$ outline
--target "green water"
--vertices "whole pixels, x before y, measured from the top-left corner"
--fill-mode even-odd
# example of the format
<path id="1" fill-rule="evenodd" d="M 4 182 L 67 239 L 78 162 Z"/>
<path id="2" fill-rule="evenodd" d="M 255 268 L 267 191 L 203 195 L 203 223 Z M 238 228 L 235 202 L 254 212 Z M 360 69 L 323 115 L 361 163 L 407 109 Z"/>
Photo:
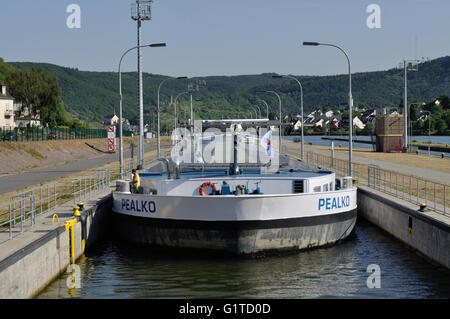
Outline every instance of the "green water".
<path id="1" fill-rule="evenodd" d="M 450 298 L 450 272 L 434 265 L 424 259 L 390 236 L 363 220 L 358 220 L 354 233 L 343 243 L 327 248 L 315 249 L 292 254 L 265 258 L 246 258 L 211 256 L 195 253 L 181 253 L 155 251 L 122 243 L 113 237 L 107 238 L 76 263 L 80 266 L 80 288 L 69 290 L 66 282 L 69 274 L 64 274 L 44 290 L 38 298 L 156 298 L 346 298 Z M 373 263 L 380 266 L 380 288 L 368 288 L 367 279 L 371 273 L 367 273 L 367 267 Z"/>

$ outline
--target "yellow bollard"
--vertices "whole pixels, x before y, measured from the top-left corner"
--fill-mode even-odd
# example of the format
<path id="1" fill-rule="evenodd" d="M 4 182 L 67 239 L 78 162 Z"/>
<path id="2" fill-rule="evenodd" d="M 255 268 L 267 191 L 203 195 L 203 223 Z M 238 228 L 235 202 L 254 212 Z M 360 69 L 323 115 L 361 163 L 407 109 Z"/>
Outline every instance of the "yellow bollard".
<path id="1" fill-rule="evenodd" d="M 55 216 L 56 217 L 58 224 L 59 222 L 59 218 L 57 214 L 54 214 L 52 218 L 52 226 L 54 223 Z"/>
<path id="2" fill-rule="evenodd" d="M 73 219 L 66 222 L 65 223 L 65 229 L 68 230 L 69 230 L 69 259 L 71 264 L 74 264 L 75 262 L 75 242 L 74 231 L 74 227 L 77 222 L 77 219 Z"/>
<path id="3" fill-rule="evenodd" d="M 82 211 L 84 210 L 84 203 L 83 202 L 79 202 L 80 203 L 77 203 L 78 206 L 81 212 Z"/>
<path id="4" fill-rule="evenodd" d="M 79 209 L 79 206 L 75 206 L 73 209 L 74 213 L 73 211 L 73 216 L 77 217 L 81 216 L 81 215 L 79 211 L 80 207 Z"/>

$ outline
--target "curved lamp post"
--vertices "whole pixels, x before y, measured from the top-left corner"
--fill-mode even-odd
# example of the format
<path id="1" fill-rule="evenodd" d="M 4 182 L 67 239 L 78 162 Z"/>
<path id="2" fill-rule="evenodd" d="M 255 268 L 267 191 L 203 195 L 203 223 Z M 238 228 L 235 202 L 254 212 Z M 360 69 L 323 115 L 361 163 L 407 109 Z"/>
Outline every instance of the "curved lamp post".
<path id="1" fill-rule="evenodd" d="M 423 113 L 427 113 L 428 115 L 429 131 L 429 137 L 428 152 L 429 157 L 431 154 L 430 150 L 431 138 L 431 112 L 429 111 L 423 111 Z"/>
<path id="2" fill-rule="evenodd" d="M 269 118 L 269 107 L 266 101 L 261 99 L 258 99 L 257 102 L 263 102 L 265 104 L 266 108 L 266 114 L 268 120 Z"/>
<path id="3" fill-rule="evenodd" d="M 279 132 L 280 136 L 279 143 L 279 155 L 281 155 L 281 151 L 282 133 L 282 104 L 280 95 L 276 92 L 272 90 L 267 90 L 269 91 L 256 91 L 256 93 L 270 93 L 276 95 L 278 99 L 279 103 L 279 117 L 280 125 Z"/>
<path id="4" fill-rule="evenodd" d="M 123 166 L 123 131 L 122 124 L 123 126 L 122 111 L 122 105 L 123 99 L 122 90 L 121 67 L 121 65 L 122 61 L 126 54 L 135 49 L 147 47 L 153 48 L 156 47 L 165 47 L 167 43 L 154 43 L 156 44 L 152 44 L 140 46 L 136 46 L 129 49 L 123 53 L 123 54 L 119 62 L 119 66 L 118 70 L 119 74 L 119 95 L 120 99 L 119 106 L 119 130 L 120 146 L 119 150 L 120 156 L 120 176 L 122 179 L 124 175 Z"/>
<path id="5" fill-rule="evenodd" d="M 293 80 L 296 81 L 300 88 L 301 96 L 301 158 L 303 161 L 304 157 L 304 122 L 303 103 L 303 90 L 301 82 L 296 78 L 292 76 L 288 75 L 274 75 L 271 77 L 276 78 L 288 78 Z"/>
<path id="6" fill-rule="evenodd" d="M 251 105 L 250 106 L 253 110 L 254 112 L 255 110 L 255 119 L 259 118 L 258 117 L 258 112 L 255 106 Z"/>
<path id="7" fill-rule="evenodd" d="M 349 83 L 349 162 L 348 166 L 349 165 L 348 169 L 349 169 L 348 175 L 352 177 L 352 136 L 353 120 L 352 111 L 353 105 L 352 90 L 351 69 L 351 65 L 349 57 L 345 50 L 336 45 L 332 44 L 323 43 L 315 42 L 303 42 L 304 47 L 305 46 L 329 46 L 334 47 L 340 50 L 344 54 L 346 58 L 348 63 Z"/>
<path id="8" fill-rule="evenodd" d="M 184 77 L 171 78 L 167 78 L 160 83 L 158 87 L 157 96 L 157 128 L 158 132 L 157 143 L 157 150 L 158 158 L 162 157 L 160 155 L 160 90 L 163 84 L 168 81 L 171 80 L 176 80 L 187 79 L 187 77 L 182 76 Z"/>
<path id="9" fill-rule="evenodd" d="M 187 91 L 183 92 L 182 92 L 177 95 L 175 99 L 175 123 L 177 123 L 177 102 L 178 98 L 182 95 L 190 93 Z M 185 110 L 185 120 L 186 118 L 186 108 Z M 184 123 L 186 126 L 186 121 Z M 176 124 L 175 125 L 176 127 Z"/>
<path id="10" fill-rule="evenodd" d="M 262 117 L 261 110 L 259 106 L 255 104 L 256 105 L 252 105 L 252 106 L 257 108 L 259 113 L 259 119 L 263 118 Z"/>

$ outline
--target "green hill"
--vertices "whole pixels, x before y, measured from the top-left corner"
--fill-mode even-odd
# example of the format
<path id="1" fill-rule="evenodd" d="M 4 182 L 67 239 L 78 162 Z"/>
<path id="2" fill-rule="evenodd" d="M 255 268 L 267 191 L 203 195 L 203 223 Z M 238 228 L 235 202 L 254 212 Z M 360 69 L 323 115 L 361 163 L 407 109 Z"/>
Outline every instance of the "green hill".
<path id="1" fill-rule="evenodd" d="M 206 118 L 220 118 L 224 116 L 236 117 L 239 111 L 250 112 L 249 105 L 254 104 L 258 98 L 263 98 L 269 103 L 272 112 L 278 114 L 278 102 L 275 96 L 270 94 L 256 94 L 256 90 L 274 90 L 282 94 L 283 113 L 299 112 L 299 91 L 296 83 L 285 79 L 273 79 L 269 73 L 258 75 L 224 76 L 213 76 L 198 78 L 206 81 L 206 87 L 201 88 L 195 95 L 194 111 L 197 117 Z M 13 62 L 8 64 L 21 70 L 39 67 L 58 77 L 66 110 L 72 115 L 88 121 L 102 122 L 104 117 L 118 111 L 119 100 L 118 91 L 118 72 L 91 72 L 49 64 Z M 392 69 L 385 71 L 356 73 L 352 75 L 353 93 L 355 106 L 367 106 L 372 107 L 397 105 L 401 102 L 403 93 L 403 71 L 399 69 Z M 450 95 L 450 57 L 444 57 L 419 64 L 419 72 L 408 72 L 408 100 L 428 101 L 444 94 Z M 347 104 L 348 76 L 344 74 L 335 76 L 298 76 L 303 85 L 305 110 L 311 110 L 318 106 Z M 137 100 L 137 72 L 122 74 L 124 117 L 135 122 L 138 113 Z M 148 112 L 157 105 L 157 86 L 166 76 L 144 73 L 144 110 Z M 165 113 L 162 117 L 168 119 L 173 118 L 173 109 L 166 110 L 170 95 L 174 97 L 179 93 L 185 91 L 190 80 L 167 81 L 161 91 L 161 106 Z M 10 66 L 0 61 L 0 81 L 4 78 L 4 74 L 10 71 Z M 185 96 L 181 109 L 181 118 L 184 117 L 183 111 L 188 102 Z M 261 104 L 263 116 L 265 111 Z"/>

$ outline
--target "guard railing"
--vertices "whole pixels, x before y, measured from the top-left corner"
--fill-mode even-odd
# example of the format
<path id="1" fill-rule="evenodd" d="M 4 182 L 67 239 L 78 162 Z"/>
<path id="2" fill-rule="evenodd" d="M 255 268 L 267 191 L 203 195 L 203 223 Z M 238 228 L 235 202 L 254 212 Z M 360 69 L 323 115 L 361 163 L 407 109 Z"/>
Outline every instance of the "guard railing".
<path id="1" fill-rule="evenodd" d="M 369 165 L 366 171 L 365 165 L 352 162 L 352 175 L 356 180 L 358 184 L 366 185 L 371 188 L 385 193 L 418 205 L 425 204 L 427 208 L 447 216 L 450 212 L 450 185 L 437 182 L 421 177 L 399 173 L 394 171 L 386 170 L 374 165 Z M 306 161 L 308 165 L 333 170 L 337 176 L 344 176 L 348 175 L 348 161 L 317 153 L 310 151 L 306 151 Z"/>
<path id="2" fill-rule="evenodd" d="M 348 160 L 339 159 L 328 156 L 310 151 L 306 151 L 306 164 L 311 165 L 324 169 L 328 169 L 334 171 L 337 175 L 342 176 L 348 176 Z M 359 180 L 361 176 L 361 165 L 352 161 L 352 176 Z"/>
<path id="3" fill-rule="evenodd" d="M 60 181 L 41 186 L 15 195 L 11 198 L 10 202 L 0 206 L 0 243 L 4 242 L 13 238 L 34 226 L 36 222 L 36 217 L 60 206 L 72 200 L 75 204 L 89 199 L 99 192 L 103 191 L 109 187 L 111 178 L 109 169 L 98 169 L 92 175 L 71 181 Z"/>
<path id="4" fill-rule="evenodd" d="M 377 190 L 416 204 L 426 204 L 428 208 L 445 215 L 449 213 L 450 201 L 450 185 L 440 183 L 416 176 L 408 175 L 388 170 L 383 169 L 377 166 L 372 165 L 368 167 L 368 186 Z"/>

